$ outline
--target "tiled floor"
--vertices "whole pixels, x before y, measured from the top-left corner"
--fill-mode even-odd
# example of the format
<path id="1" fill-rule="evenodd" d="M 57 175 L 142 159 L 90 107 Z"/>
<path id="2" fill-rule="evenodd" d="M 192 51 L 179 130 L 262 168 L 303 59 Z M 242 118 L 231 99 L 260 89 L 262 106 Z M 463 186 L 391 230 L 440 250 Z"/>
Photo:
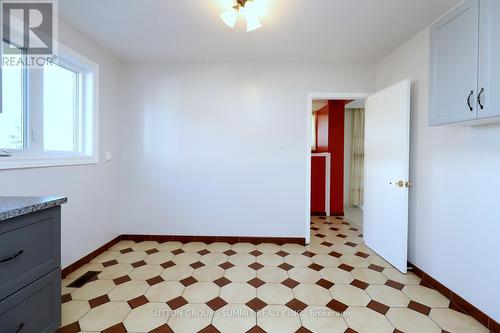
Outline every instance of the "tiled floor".
<path id="1" fill-rule="evenodd" d="M 226 243 L 168 243 L 123 241 L 63 280 L 62 332 L 218 332 L 229 333 L 250 332 L 291 333 L 296 332 L 335 333 L 354 332 L 365 333 L 391 332 L 420 333 L 432 332 L 471 333 L 489 331 L 470 317 L 450 308 L 450 301 L 436 291 L 420 284 L 420 279 L 412 274 L 404 275 L 400 273 L 363 244 L 360 230 L 347 222 L 334 218 L 312 218 L 312 242 L 310 246 L 262 244 L 257 246 L 245 243 L 230 245 Z M 77 289 L 65 287 L 88 270 L 101 272 L 97 279 Z"/>

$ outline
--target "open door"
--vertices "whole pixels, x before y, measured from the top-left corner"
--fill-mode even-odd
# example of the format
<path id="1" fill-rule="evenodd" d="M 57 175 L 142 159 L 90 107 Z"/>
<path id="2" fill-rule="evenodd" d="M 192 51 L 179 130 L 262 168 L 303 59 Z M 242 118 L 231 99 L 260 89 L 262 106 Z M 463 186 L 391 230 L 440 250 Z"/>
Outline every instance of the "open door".
<path id="1" fill-rule="evenodd" d="M 409 185 L 409 155 L 410 133 L 410 80 L 405 80 L 367 98 L 365 110 L 365 189 L 363 233 L 365 242 L 370 248 L 403 273 L 407 273 L 408 223 Z"/>

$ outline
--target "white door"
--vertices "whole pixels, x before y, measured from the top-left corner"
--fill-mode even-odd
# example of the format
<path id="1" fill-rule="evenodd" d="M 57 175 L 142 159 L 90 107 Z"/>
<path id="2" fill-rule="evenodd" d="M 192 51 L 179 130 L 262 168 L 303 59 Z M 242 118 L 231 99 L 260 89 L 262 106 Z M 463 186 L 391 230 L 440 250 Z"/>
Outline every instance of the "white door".
<path id="1" fill-rule="evenodd" d="M 365 110 L 365 190 L 363 229 L 364 240 L 370 248 L 403 273 L 407 273 L 408 221 L 408 201 L 409 175 L 410 112 L 410 80 L 405 80 L 367 98 Z"/>

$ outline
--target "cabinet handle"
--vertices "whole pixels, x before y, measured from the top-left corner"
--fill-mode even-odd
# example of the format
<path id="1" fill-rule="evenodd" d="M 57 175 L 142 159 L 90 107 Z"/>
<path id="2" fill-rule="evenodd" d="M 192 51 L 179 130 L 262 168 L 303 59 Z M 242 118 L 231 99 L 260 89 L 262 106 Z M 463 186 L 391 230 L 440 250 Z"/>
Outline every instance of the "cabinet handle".
<path id="1" fill-rule="evenodd" d="M 470 111 L 473 111 L 473 106 L 471 104 L 471 99 L 474 93 L 474 92 L 472 89 L 467 99 L 467 103 Z"/>
<path id="2" fill-rule="evenodd" d="M 14 255 L 11 256 L 7 258 L 0 260 L 0 263 L 5 263 L 13 260 L 18 257 L 24 253 L 24 250 L 20 250 L 19 252 Z"/>
<path id="3" fill-rule="evenodd" d="M 24 321 L 23 323 L 20 324 L 15 332 L 16 333 L 20 333 L 23 329 L 25 325 Z"/>
<path id="4" fill-rule="evenodd" d="M 480 107 L 481 110 L 485 109 L 484 108 L 484 106 L 481 101 L 481 97 L 485 90 L 486 89 L 482 88 L 481 89 L 478 95 L 478 103 Z"/>

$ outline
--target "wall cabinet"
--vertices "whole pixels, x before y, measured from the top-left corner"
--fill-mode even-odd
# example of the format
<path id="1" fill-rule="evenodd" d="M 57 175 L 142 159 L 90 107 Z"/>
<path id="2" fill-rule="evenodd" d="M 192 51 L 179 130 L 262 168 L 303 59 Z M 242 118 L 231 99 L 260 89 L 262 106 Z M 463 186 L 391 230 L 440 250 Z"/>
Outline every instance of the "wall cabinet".
<path id="1" fill-rule="evenodd" d="M 500 122 L 500 0 L 467 0 L 435 23 L 431 28 L 431 62 L 430 85 L 430 108 L 429 125 L 458 124 L 476 124 Z"/>

